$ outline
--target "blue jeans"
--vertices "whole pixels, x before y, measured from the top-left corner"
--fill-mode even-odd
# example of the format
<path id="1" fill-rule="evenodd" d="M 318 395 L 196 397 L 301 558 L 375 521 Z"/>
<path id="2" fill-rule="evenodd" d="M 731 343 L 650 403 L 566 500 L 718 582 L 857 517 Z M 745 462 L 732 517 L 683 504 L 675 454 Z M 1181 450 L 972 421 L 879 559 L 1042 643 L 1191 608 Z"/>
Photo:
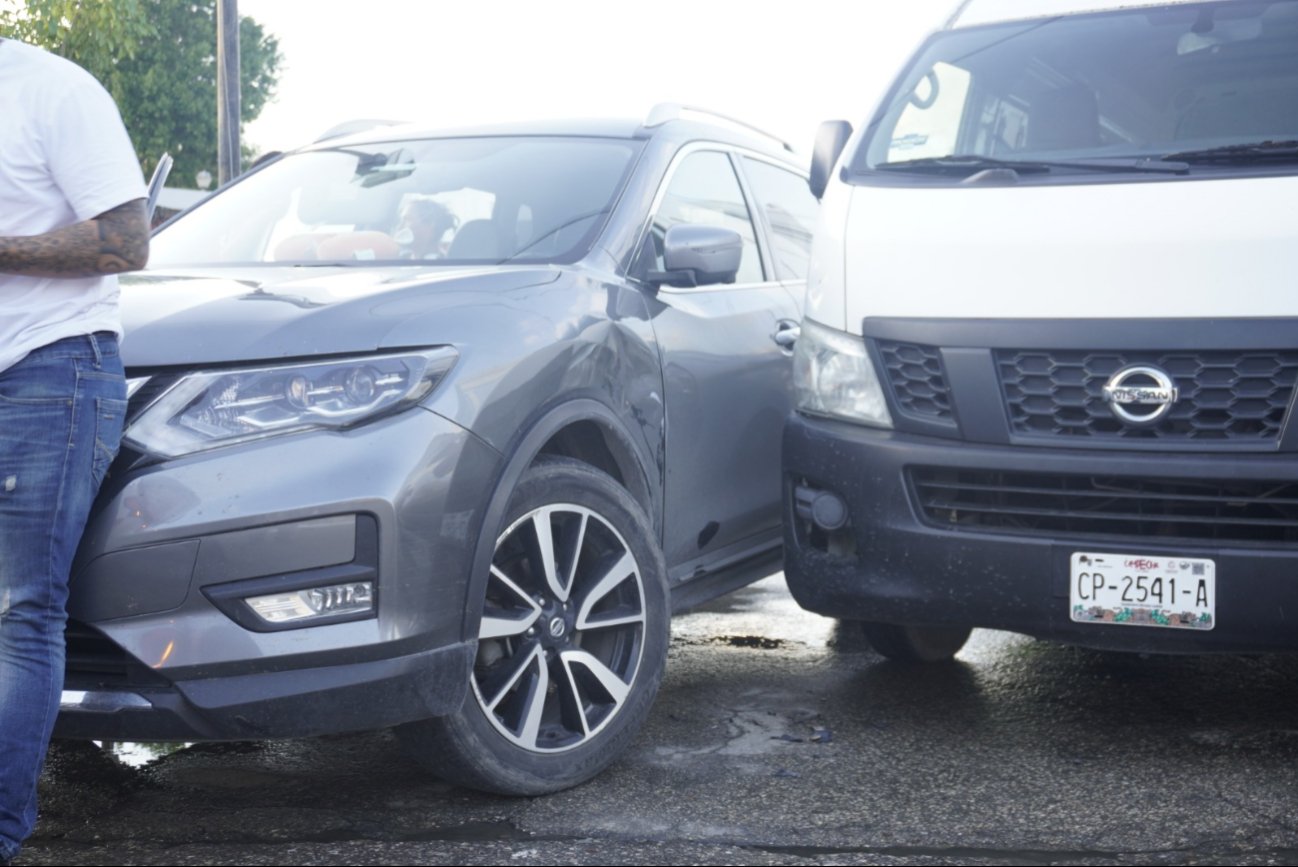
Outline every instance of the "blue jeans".
<path id="1" fill-rule="evenodd" d="M 13 858 L 35 824 L 37 781 L 59 706 L 63 681 L 65 608 L 71 564 L 99 486 L 117 451 L 126 408 L 124 378 L 115 337 L 107 333 L 63 339 L 34 351 L 14 366 L 0 372 L 0 860 Z"/>

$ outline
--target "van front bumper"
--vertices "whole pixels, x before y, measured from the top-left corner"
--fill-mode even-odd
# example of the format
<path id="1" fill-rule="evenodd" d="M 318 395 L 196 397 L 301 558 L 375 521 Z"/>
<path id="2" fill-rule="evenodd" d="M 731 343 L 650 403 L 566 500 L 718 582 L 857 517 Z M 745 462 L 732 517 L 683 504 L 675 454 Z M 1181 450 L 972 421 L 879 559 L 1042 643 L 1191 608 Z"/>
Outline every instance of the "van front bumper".
<path id="1" fill-rule="evenodd" d="M 807 610 L 844 619 L 904 624 L 963 625 L 1007 630 L 1085 646 L 1141 652 L 1254 652 L 1298 649 L 1298 544 L 1281 534 L 1255 540 L 1243 538 L 1253 531 L 1233 517 L 1191 535 L 1172 517 L 1145 514 L 1132 519 L 1096 518 L 1083 509 L 1069 516 L 1067 499 L 1048 503 L 1054 511 L 1038 519 L 996 518 L 995 498 L 979 491 L 978 500 L 991 504 L 978 519 L 959 509 L 938 509 L 918 491 L 928 480 L 939 479 L 960 497 L 960 484 L 981 489 L 1001 485 L 1010 499 L 1032 484 L 1116 484 L 1125 491 L 1149 490 L 1147 503 L 1131 493 L 1127 513 L 1156 507 L 1160 491 L 1222 487 L 1223 510 L 1233 515 L 1235 490 L 1256 490 L 1262 504 L 1267 491 L 1298 477 L 1298 458 L 1279 454 L 1250 455 L 1139 453 L 978 445 L 791 415 L 784 437 L 785 574 L 793 597 Z M 1216 616 L 1212 630 L 1073 621 L 1070 615 L 1070 558 L 1076 551 L 1212 559 L 1216 569 Z M 847 509 L 843 527 L 827 531 L 810 518 L 809 499 L 821 492 L 835 495 Z"/>

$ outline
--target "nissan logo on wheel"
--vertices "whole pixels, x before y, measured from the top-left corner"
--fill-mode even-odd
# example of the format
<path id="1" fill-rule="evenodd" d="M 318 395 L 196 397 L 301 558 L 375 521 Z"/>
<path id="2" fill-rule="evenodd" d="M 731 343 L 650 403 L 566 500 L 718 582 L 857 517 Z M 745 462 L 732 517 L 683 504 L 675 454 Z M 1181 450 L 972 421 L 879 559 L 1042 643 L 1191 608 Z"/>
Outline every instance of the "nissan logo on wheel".
<path id="1" fill-rule="evenodd" d="M 1147 365 L 1131 365 L 1121 369 L 1112 375 L 1103 389 L 1104 396 L 1115 416 L 1125 423 L 1134 426 L 1147 426 L 1158 422 L 1170 412 L 1179 395 L 1178 390 L 1170 376 L 1159 368 Z"/>

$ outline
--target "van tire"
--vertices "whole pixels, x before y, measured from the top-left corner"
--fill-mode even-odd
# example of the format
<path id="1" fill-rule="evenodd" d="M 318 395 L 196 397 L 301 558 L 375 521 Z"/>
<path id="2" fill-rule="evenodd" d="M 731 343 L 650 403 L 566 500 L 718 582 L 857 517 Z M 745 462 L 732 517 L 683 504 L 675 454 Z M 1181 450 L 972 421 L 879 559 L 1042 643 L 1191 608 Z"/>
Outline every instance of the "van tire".
<path id="1" fill-rule="evenodd" d="M 971 633 L 972 627 L 960 626 L 908 625 L 871 622 L 861 622 L 866 639 L 877 652 L 891 660 L 912 663 L 931 663 L 949 661 L 963 648 Z"/>

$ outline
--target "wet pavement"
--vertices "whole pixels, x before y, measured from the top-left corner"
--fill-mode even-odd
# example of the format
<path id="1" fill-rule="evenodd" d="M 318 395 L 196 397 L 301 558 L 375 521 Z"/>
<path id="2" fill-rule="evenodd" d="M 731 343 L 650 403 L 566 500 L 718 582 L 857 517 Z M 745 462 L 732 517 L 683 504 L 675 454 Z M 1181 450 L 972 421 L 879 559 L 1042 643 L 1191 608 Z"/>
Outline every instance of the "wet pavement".
<path id="1" fill-rule="evenodd" d="M 667 676 L 650 720 L 626 756 L 593 782 L 569 791 L 531 800 L 491 797 L 444 785 L 415 768 L 388 733 L 276 742 L 204 745 L 173 752 L 142 766 L 128 765 L 88 744 L 59 743 L 51 753 L 37 832 L 17 864 L 1298 864 L 1298 656 L 1146 657 L 1069 648 L 1002 633 L 978 632 L 954 664 L 915 668 L 885 662 L 852 629 L 798 610 L 777 576 L 676 620 Z"/>

